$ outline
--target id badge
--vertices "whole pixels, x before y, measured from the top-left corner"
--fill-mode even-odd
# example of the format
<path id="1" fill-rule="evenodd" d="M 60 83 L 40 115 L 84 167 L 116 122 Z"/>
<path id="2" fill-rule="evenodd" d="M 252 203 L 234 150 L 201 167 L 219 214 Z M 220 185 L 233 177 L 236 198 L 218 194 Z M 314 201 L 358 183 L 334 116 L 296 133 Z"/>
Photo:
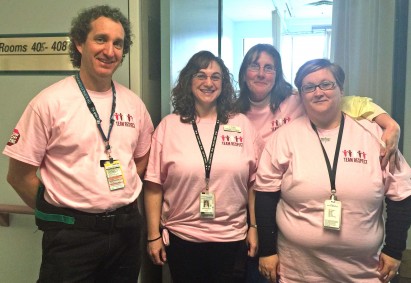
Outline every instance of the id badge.
<path id="1" fill-rule="evenodd" d="M 342 206 L 340 201 L 334 200 L 326 200 L 324 203 L 324 228 L 329 229 L 340 230 L 341 228 L 341 224 Z"/>
<path id="2" fill-rule="evenodd" d="M 112 191 L 120 189 L 123 189 L 125 186 L 125 181 L 120 162 L 118 160 L 114 160 L 113 162 L 106 161 L 104 164 L 104 168 L 106 175 L 110 191 L 111 190 Z"/>
<path id="3" fill-rule="evenodd" d="M 213 193 L 206 192 L 202 192 L 200 195 L 200 217 L 203 218 L 215 218 L 215 198 Z"/>

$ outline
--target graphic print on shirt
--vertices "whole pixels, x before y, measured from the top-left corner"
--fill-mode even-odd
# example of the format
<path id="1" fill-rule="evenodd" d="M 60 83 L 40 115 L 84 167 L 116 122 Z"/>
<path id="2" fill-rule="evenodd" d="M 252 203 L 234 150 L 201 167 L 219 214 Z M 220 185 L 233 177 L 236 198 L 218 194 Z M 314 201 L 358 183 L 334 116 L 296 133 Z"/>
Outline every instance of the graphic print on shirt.
<path id="1" fill-rule="evenodd" d="M 284 117 L 286 118 L 276 119 L 271 121 L 271 128 L 273 132 L 275 131 L 282 126 L 290 122 L 291 121 L 291 117 Z"/>
<path id="2" fill-rule="evenodd" d="M 116 121 L 116 125 L 119 126 L 135 128 L 135 125 L 133 116 L 129 114 L 117 113 L 117 111 L 114 115 L 114 117 Z"/>
<path id="3" fill-rule="evenodd" d="M 222 134 L 221 137 L 222 145 L 230 146 L 234 146 L 243 147 L 243 136 L 238 134 L 232 135 L 234 134 L 228 135 L 230 134 Z"/>
<path id="4" fill-rule="evenodd" d="M 20 135 L 19 131 L 16 129 L 14 129 L 12 134 L 8 142 L 7 143 L 8 146 L 11 146 L 17 144 L 18 140 L 19 142 Z"/>
<path id="5" fill-rule="evenodd" d="M 366 160 L 367 154 L 365 151 L 359 150 L 345 149 L 341 151 L 344 155 L 344 162 L 359 163 L 367 164 L 367 158 Z"/>

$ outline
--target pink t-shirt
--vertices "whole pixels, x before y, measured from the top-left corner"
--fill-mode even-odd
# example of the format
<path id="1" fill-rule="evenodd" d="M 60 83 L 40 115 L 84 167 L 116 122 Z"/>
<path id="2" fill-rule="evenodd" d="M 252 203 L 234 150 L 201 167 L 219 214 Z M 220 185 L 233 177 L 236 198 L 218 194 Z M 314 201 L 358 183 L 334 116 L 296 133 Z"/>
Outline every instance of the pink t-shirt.
<path id="1" fill-rule="evenodd" d="M 8 144 L 3 151 L 5 155 L 28 164 L 40 167 L 41 178 L 46 188 L 45 198 L 53 205 L 68 207 L 88 212 L 101 212 L 114 209 L 134 201 L 141 191 L 142 182 L 137 174 L 134 158 L 142 157 L 149 151 L 153 127 L 150 116 L 140 98 L 122 85 L 115 83 L 115 87 L 117 95 L 114 123 L 110 138 L 110 144 L 112 148 L 112 157 L 120 161 L 125 179 L 125 188 L 114 191 L 109 190 L 104 168 L 100 166 L 100 160 L 107 160 L 103 139 L 97 127 L 95 119 L 89 110 L 74 77 L 68 77 L 45 89 L 30 102 L 19 121 Z M 103 93 L 88 91 L 102 121 L 102 128 L 107 137 L 113 95 L 111 89 Z"/>
<path id="2" fill-rule="evenodd" d="M 255 103 L 251 102 L 249 111 L 245 114 L 250 120 L 257 130 L 258 129 L 265 143 L 271 135 L 280 127 L 291 122 L 301 116 L 306 115 L 301 100 L 300 95 L 296 93 L 285 99 L 275 113 L 272 114 L 269 103 L 269 97 L 260 103 Z M 372 102 L 370 98 L 355 96 L 344 96 L 342 100 L 342 111 L 354 117 L 360 116 L 371 121 L 377 116 L 383 113 L 386 113 L 382 108 Z"/>
<path id="3" fill-rule="evenodd" d="M 227 126 L 220 124 L 210 175 L 209 191 L 215 194 L 215 219 L 206 219 L 200 218 L 200 194 L 205 187 L 205 171 L 203 159 L 191 123 L 181 123 L 179 115 L 171 114 L 162 119 L 153 136 L 152 145 L 145 180 L 162 185 L 164 199 L 162 207 L 161 225 L 184 240 L 196 242 L 223 242 L 243 240 L 246 236 L 247 229 L 246 220 L 246 211 L 249 184 L 254 181 L 257 165 L 257 159 L 261 150 L 262 140 L 245 115 L 239 114 L 230 119 L 227 125 L 236 126 L 241 129 L 241 133 L 227 130 Z M 197 124 L 201 140 L 208 159 L 216 120 L 201 120 Z"/>
<path id="4" fill-rule="evenodd" d="M 250 120 L 255 127 L 255 128 L 259 130 L 260 134 L 265 142 L 272 134 L 276 130 L 280 127 L 305 114 L 299 95 L 291 95 L 280 104 L 280 106 L 275 113 L 272 113 L 270 108 L 269 101 L 260 105 L 255 103 L 251 103 L 251 107 L 249 111 L 245 114 Z"/>
<path id="5" fill-rule="evenodd" d="M 384 238 L 383 203 L 385 197 L 398 201 L 411 195 L 411 170 L 401 154 L 401 170 L 392 175 L 387 171 L 381 171 L 379 157 L 380 145 L 378 140 L 382 132 L 377 125 L 366 120 L 356 121 L 346 116 L 336 175 L 336 196 L 342 203 L 342 226 L 340 231 L 323 229 L 323 209 L 324 201 L 330 198 L 330 181 L 324 157 L 318 137 L 313 130 L 307 117 L 305 116 L 295 120 L 293 124 L 279 129 L 267 142 L 260 161 L 256 181 L 255 191 L 281 191 L 281 197 L 277 207 L 277 222 L 279 227 L 278 250 L 280 261 L 280 275 L 283 282 L 380 282 L 377 277 L 378 255 Z M 318 131 L 332 166 L 338 133 L 338 128 L 330 131 Z"/>

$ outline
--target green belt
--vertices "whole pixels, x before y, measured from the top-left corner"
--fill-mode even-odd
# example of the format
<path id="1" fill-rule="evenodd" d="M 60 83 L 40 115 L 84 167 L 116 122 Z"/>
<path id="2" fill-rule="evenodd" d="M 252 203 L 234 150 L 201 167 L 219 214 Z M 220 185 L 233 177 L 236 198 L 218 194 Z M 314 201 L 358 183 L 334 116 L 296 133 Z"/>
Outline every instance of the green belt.
<path id="1" fill-rule="evenodd" d="M 46 213 L 41 211 L 36 208 L 35 211 L 35 217 L 39 219 L 44 221 L 55 222 L 59 222 L 67 224 L 72 225 L 76 222 L 74 217 L 61 214 L 54 214 Z M 37 203 L 39 203 L 44 197 L 44 186 L 41 184 L 39 187 L 37 194 Z"/>

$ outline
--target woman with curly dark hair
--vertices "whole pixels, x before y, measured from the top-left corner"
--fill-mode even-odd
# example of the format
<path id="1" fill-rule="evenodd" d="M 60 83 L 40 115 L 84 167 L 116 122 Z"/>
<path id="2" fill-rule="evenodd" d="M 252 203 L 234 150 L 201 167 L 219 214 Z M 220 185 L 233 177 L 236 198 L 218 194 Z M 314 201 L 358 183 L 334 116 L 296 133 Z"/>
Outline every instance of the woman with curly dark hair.
<path id="1" fill-rule="evenodd" d="M 203 51 L 194 55 L 187 64 L 181 71 L 176 85 L 172 91 L 172 105 L 174 109 L 173 113 L 180 115 L 180 120 L 184 123 L 191 122 L 197 115 L 195 105 L 196 101 L 192 91 L 192 80 L 200 69 L 206 69 L 212 60 L 219 65 L 222 73 L 218 75 L 221 77 L 221 91 L 215 102 L 217 113 L 221 122 L 226 124 L 232 113 L 235 96 L 234 95 L 234 89 L 232 85 L 232 77 L 228 69 L 224 64 L 221 58 L 216 57 L 211 52 Z M 211 81 L 216 81 L 212 76 Z"/>
<path id="2" fill-rule="evenodd" d="M 234 92 L 231 81 L 231 76 L 223 61 L 208 51 L 201 51 L 193 55 L 181 72 L 176 85 L 172 92 L 172 104 L 175 111 L 163 119 L 157 128 L 153 136 L 149 163 L 145 178 L 145 202 L 148 230 L 148 253 L 154 263 L 161 265 L 168 260 L 173 282 L 234 282 L 234 268 L 236 257 L 243 246 L 249 230 L 247 226 L 247 201 L 249 190 L 253 183 L 257 165 L 257 160 L 263 142 L 245 115 L 233 113 Z M 250 250 L 256 248 L 256 239 L 249 239 Z"/>

